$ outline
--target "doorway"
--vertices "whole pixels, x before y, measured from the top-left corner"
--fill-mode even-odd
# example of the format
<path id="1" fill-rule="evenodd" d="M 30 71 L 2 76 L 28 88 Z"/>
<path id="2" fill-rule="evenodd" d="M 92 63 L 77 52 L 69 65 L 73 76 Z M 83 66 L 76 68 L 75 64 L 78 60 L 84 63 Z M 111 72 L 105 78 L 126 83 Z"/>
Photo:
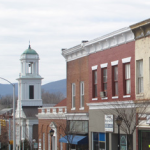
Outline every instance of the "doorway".
<path id="1" fill-rule="evenodd" d="M 149 150 L 150 148 L 150 130 L 146 131 L 147 130 L 140 130 L 139 133 L 139 150 Z"/>

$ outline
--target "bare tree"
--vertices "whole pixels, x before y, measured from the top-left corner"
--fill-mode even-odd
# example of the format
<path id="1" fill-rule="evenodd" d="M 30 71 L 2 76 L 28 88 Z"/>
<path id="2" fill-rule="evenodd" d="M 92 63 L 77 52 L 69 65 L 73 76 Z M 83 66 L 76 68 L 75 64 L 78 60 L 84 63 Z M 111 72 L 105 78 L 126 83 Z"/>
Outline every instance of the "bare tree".
<path id="1" fill-rule="evenodd" d="M 64 95 L 60 92 L 54 93 L 50 93 L 42 89 L 42 99 L 44 104 L 56 104 L 60 102 L 60 101 L 64 99 Z"/>
<path id="2" fill-rule="evenodd" d="M 114 115 L 115 119 L 119 116 L 122 118 L 122 123 L 120 127 L 120 128 L 127 136 L 128 149 L 131 150 L 133 146 L 132 143 L 133 134 L 137 127 L 143 123 L 143 118 L 145 121 L 146 115 L 146 114 L 150 113 L 149 107 L 150 101 L 146 100 L 138 100 L 134 101 L 122 101 L 112 102 L 106 105 L 104 103 L 104 108 L 106 108 L 107 109 L 103 110 L 104 114 L 110 114 Z M 108 108 L 109 106 L 109 110 Z"/>
<path id="3" fill-rule="evenodd" d="M 5 96 L 1 96 L 0 101 L 0 107 L 1 109 L 6 108 L 12 108 L 13 106 L 13 96 L 11 95 L 7 95 Z M 17 105 L 17 97 L 15 97 L 15 101 Z"/>
<path id="4" fill-rule="evenodd" d="M 8 141 L 9 143 L 8 138 L 8 126 L 6 120 L 2 119 L 0 119 L 1 127 L 1 137 L 0 135 L 1 149 L 3 150 L 7 150 L 8 148 Z"/>
<path id="5" fill-rule="evenodd" d="M 54 118 L 56 118 L 58 119 L 52 119 L 53 117 L 50 115 L 51 122 L 55 122 L 57 130 L 57 132 L 60 138 L 62 135 L 63 137 L 67 142 L 69 149 L 70 150 L 71 150 L 71 144 L 72 144 L 74 139 L 77 134 L 83 132 L 81 133 L 86 133 L 82 130 L 86 130 L 88 134 L 88 121 L 86 121 L 87 122 L 85 126 L 85 121 L 86 120 L 82 120 L 82 118 L 78 117 L 78 119 L 74 113 L 72 116 L 73 117 L 67 117 L 69 116 L 65 115 L 56 114 Z M 84 129 L 81 128 L 83 127 Z"/>

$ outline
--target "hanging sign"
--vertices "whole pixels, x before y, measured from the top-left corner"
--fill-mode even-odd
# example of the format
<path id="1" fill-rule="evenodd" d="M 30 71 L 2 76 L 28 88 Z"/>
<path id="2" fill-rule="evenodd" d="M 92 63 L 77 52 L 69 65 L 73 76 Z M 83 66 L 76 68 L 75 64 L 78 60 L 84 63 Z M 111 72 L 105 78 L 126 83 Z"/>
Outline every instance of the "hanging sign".
<path id="1" fill-rule="evenodd" d="M 113 132 L 113 115 L 105 115 L 105 131 L 112 132 Z"/>

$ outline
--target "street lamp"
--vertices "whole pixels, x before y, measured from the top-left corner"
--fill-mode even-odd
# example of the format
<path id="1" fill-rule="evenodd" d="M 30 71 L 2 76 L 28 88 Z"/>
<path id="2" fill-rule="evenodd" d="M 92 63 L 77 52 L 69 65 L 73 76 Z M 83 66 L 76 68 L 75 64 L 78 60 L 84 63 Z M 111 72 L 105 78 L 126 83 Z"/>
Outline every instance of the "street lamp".
<path id="1" fill-rule="evenodd" d="M 22 150 L 24 150 L 24 140 L 26 139 L 22 138 Z"/>
<path id="2" fill-rule="evenodd" d="M 36 143 L 36 140 L 35 139 L 31 140 L 33 141 L 33 149 L 36 149 L 34 147 L 34 143 Z"/>
<path id="3" fill-rule="evenodd" d="M 120 126 L 122 122 L 123 119 L 121 119 L 123 118 L 118 115 L 118 117 L 116 119 L 116 123 L 118 126 L 118 150 L 120 150 Z"/>
<path id="4" fill-rule="evenodd" d="M 54 133 L 54 130 L 52 128 L 49 132 L 51 137 L 51 150 L 52 150 L 52 137 Z"/>
<path id="5" fill-rule="evenodd" d="M 15 84 L 11 83 L 11 82 L 4 78 L 0 77 L 0 79 L 7 81 L 7 82 L 13 86 L 13 150 L 17 149 L 16 148 L 16 133 L 15 120 Z"/>

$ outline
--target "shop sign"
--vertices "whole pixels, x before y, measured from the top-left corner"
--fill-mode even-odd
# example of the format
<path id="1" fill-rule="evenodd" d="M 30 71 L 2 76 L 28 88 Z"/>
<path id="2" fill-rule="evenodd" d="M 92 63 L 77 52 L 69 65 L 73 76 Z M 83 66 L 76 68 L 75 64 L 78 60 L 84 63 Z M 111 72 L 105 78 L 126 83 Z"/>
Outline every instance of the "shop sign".
<path id="1" fill-rule="evenodd" d="M 113 132 L 113 115 L 105 115 L 105 131 L 112 132 Z"/>
<path id="2" fill-rule="evenodd" d="M 149 124 L 150 124 L 150 115 L 147 115 L 146 119 L 146 123 Z"/>

